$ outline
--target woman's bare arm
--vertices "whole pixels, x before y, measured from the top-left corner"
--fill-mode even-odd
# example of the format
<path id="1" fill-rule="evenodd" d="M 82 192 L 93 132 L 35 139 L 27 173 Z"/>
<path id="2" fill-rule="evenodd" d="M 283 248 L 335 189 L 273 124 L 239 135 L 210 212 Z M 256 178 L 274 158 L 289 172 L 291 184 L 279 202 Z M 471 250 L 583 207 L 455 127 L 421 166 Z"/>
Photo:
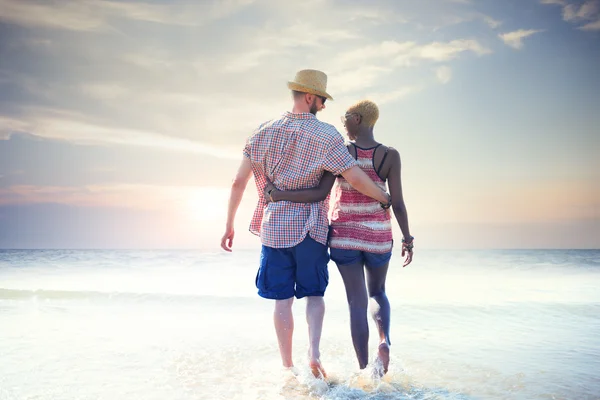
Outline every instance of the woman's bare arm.
<path id="1" fill-rule="evenodd" d="M 396 149 L 390 148 L 388 154 L 390 165 L 390 169 L 387 178 L 388 185 L 392 201 L 392 208 L 397 221 L 402 232 L 404 238 L 409 241 L 411 237 L 406 206 L 403 197 L 401 178 L 401 161 L 399 153 Z"/>
<path id="2" fill-rule="evenodd" d="M 299 203 L 311 203 L 325 200 L 331 189 L 335 181 L 335 176 L 329 172 L 325 172 L 322 177 L 318 186 L 313 188 L 285 191 L 278 191 L 269 181 L 265 189 L 265 198 L 275 202 L 280 201 L 287 201 Z"/>
<path id="3" fill-rule="evenodd" d="M 390 162 L 391 163 L 387 178 L 388 186 L 390 191 L 392 202 L 392 207 L 395 216 L 403 235 L 402 246 L 402 256 L 405 257 L 403 268 L 412 262 L 413 256 L 413 238 L 410 233 L 407 211 L 403 197 L 401 179 L 401 163 L 400 156 L 397 150 L 390 148 L 389 150 Z"/>

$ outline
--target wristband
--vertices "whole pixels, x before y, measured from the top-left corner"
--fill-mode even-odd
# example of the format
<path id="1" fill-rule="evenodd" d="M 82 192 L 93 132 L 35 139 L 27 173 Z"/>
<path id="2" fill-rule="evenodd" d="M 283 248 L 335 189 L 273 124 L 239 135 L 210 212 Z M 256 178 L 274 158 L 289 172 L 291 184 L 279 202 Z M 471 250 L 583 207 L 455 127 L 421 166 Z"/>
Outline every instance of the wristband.
<path id="1" fill-rule="evenodd" d="M 380 202 L 380 206 L 384 209 L 389 209 L 391 207 L 392 203 L 392 199 L 390 195 L 388 193 L 388 200 L 387 204 L 381 203 Z"/>
<path id="2" fill-rule="evenodd" d="M 410 239 L 408 241 L 404 238 L 402 238 L 402 243 L 404 243 L 408 244 L 413 242 L 414 240 L 414 236 L 410 236 Z"/>
<path id="3" fill-rule="evenodd" d="M 414 238 L 412 235 L 409 240 L 410 241 L 406 241 L 403 237 L 402 241 L 402 245 L 405 250 L 411 253 L 414 247 Z"/>

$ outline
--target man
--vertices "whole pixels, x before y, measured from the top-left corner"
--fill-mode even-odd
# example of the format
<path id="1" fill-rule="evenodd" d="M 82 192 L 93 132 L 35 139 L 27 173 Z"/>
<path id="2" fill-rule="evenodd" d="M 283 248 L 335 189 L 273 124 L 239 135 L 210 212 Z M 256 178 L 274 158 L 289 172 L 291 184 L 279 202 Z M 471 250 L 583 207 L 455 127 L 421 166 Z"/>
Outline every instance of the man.
<path id="1" fill-rule="evenodd" d="M 324 109 L 326 99 L 334 100 L 326 91 L 327 77 L 323 72 L 315 70 L 301 70 L 296 75 L 294 81 L 288 82 L 288 88 L 292 90 L 294 103 L 292 111 L 284 113 L 280 118 L 263 123 L 249 138 L 243 152 L 244 157 L 232 185 L 225 233 L 222 238 L 221 247 L 227 251 L 231 251 L 234 235 L 234 219 L 248 181 L 254 175 L 259 195 L 259 200 L 250 225 L 250 231 L 261 237 L 262 247 L 260 265 L 256 279 L 258 293 L 261 297 L 275 300 L 274 322 L 283 366 L 291 369 L 294 365 L 292 359 L 292 341 L 294 324 L 292 310 L 293 299 L 307 297 L 306 314 L 309 331 L 309 367 L 316 378 L 325 378 L 326 374 L 321 364 L 319 347 L 325 309 L 323 297 L 328 283 L 328 273 L 327 266 L 329 259 L 326 245 L 328 229 L 327 210 L 328 206 L 325 201 L 308 204 L 285 202 L 267 202 L 263 194 L 267 177 L 278 189 L 285 190 L 305 189 L 317 186 L 325 170 L 342 176 L 360 192 L 390 206 L 390 198 L 357 166 L 353 157 L 349 154 L 342 137 L 333 126 L 319 121 L 315 113 Z"/>

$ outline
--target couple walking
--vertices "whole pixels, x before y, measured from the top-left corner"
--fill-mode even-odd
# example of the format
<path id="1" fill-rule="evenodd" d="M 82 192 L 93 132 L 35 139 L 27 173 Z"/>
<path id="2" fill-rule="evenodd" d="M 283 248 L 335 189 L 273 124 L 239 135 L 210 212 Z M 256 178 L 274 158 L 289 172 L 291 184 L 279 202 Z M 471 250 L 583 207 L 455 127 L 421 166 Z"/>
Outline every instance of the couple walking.
<path id="1" fill-rule="evenodd" d="M 335 127 L 316 119 L 316 113 L 325 109 L 326 99 L 333 100 L 326 90 L 327 77 L 322 71 L 302 69 L 288 85 L 294 100 L 293 111 L 284 113 L 280 118 L 263 123 L 247 140 L 243 153 L 243 159 L 233 182 L 229 201 L 226 228 L 220 245 L 224 250 L 231 251 L 234 237 L 234 219 L 249 179 L 253 174 L 259 193 L 259 201 L 252 218 L 249 231 L 261 237 L 262 249 L 256 283 L 260 297 L 275 300 L 274 321 L 283 367 L 293 368 L 292 343 L 294 324 L 292 306 L 294 299 L 307 298 L 306 315 L 309 331 L 309 367 L 316 378 L 326 378 L 326 373 L 320 359 L 319 349 L 325 309 L 323 297 L 329 280 L 327 265 L 331 258 L 337 265 L 345 286 L 350 312 L 351 334 L 360 369 L 368 365 L 368 307 L 371 300 L 371 313 L 379 332 L 378 358 L 383 367 L 381 373 L 387 372 L 389 360 L 390 305 L 385 292 L 385 282 L 393 245 L 390 209 L 392 208 L 403 235 L 402 248 L 405 266 L 412 261 L 413 239 L 410 235 L 407 213 L 402 194 L 400 170 L 401 166 L 399 151 L 376 142 L 372 131 L 380 113 L 376 104 L 365 99 L 348 108 L 342 120 L 351 141 L 348 146 Z M 330 224 L 328 218 L 328 196 L 336 179 Z M 390 195 L 385 191 L 387 181 Z"/>

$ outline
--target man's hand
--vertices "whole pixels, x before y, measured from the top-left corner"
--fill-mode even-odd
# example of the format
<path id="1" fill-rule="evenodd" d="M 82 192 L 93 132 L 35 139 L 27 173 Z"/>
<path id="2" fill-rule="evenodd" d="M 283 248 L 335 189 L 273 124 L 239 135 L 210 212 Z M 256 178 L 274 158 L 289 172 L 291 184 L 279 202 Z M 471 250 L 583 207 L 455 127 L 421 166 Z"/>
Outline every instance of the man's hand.
<path id="1" fill-rule="evenodd" d="M 227 227 L 225 232 L 221 240 L 221 247 L 226 251 L 231 252 L 234 236 L 234 231 L 233 227 Z"/>
<path id="2" fill-rule="evenodd" d="M 342 175 L 352 187 L 361 193 L 378 201 L 383 204 L 387 204 L 390 200 L 390 196 L 376 185 L 361 168 L 356 165 L 342 172 Z"/>

